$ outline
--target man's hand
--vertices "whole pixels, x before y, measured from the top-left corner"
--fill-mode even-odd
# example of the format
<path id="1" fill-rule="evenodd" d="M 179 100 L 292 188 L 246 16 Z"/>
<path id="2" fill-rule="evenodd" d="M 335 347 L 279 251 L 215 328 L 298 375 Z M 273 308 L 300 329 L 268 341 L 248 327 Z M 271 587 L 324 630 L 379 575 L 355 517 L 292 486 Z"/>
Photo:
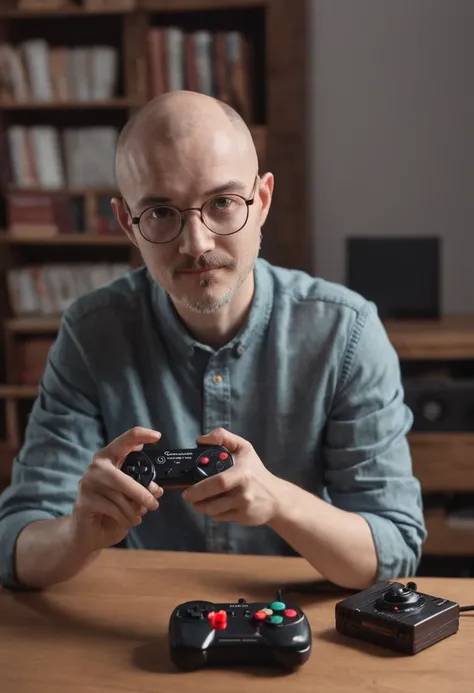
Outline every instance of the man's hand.
<path id="1" fill-rule="evenodd" d="M 142 450 L 143 444 L 157 442 L 161 436 L 159 432 L 139 427 L 135 427 L 117 438 L 95 455 L 85 474 L 79 483 L 78 495 L 72 511 L 71 522 L 74 541 L 91 551 L 108 547 L 121 541 L 128 533 L 130 528 L 141 523 L 143 517 L 147 512 L 158 508 L 158 499 L 164 490 L 152 481 L 146 490 L 135 480 L 121 472 L 120 468 L 125 458 L 130 452 Z"/>
<path id="2" fill-rule="evenodd" d="M 207 515 L 217 521 L 230 521 L 249 526 L 266 525 L 275 515 L 277 511 L 281 480 L 269 472 L 262 463 L 251 444 L 242 438 L 223 429 L 216 429 L 210 433 L 200 437 L 196 441 L 198 445 L 216 444 L 226 447 L 234 457 L 234 466 L 211 478 L 202 481 L 183 492 L 183 498 L 191 504 L 196 511 Z"/>

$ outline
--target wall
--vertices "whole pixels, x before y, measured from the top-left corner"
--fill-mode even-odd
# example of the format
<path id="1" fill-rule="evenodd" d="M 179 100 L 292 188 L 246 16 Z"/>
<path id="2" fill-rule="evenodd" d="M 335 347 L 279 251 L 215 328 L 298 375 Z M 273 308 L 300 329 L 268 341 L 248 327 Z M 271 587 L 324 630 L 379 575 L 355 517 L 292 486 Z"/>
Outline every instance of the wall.
<path id="1" fill-rule="evenodd" d="M 344 242 L 348 235 L 439 235 L 443 238 L 442 307 L 446 313 L 474 312 L 474 0 L 309 0 L 313 39 L 310 43 L 312 148 L 310 182 L 312 206 L 311 213 L 315 228 L 314 258 L 315 272 L 331 280 L 343 282 L 345 269 Z"/>

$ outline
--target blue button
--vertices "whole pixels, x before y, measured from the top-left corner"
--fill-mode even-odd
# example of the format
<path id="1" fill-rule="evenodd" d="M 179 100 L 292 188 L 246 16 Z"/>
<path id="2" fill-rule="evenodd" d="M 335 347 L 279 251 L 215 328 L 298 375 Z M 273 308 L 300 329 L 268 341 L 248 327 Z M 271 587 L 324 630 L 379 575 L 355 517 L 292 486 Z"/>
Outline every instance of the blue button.
<path id="1" fill-rule="evenodd" d="M 283 604 L 285 603 L 278 601 L 276 601 L 271 604 L 270 604 L 269 608 L 273 610 L 274 611 L 282 611 L 286 609 L 286 604 Z"/>
<path id="2" fill-rule="evenodd" d="M 283 617 L 278 615 L 271 615 L 269 619 L 270 622 L 276 624 L 281 624 L 283 621 Z"/>

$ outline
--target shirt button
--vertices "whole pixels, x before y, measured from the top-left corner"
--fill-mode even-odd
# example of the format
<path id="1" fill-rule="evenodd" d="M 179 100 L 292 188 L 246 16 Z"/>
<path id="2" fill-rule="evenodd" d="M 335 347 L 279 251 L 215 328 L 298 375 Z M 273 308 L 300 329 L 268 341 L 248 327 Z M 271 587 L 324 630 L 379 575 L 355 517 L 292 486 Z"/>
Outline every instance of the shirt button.
<path id="1" fill-rule="evenodd" d="M 237 352 L 240 357 L 244 352 L 245 351 L 244 347 L 240 346 L 237 348 Z"/>
<path id="2" fill-rule="evenodd" d="M 216 383 L 220 383 L 222 381 L 222 377 L 220 375 L 216 375 L 214 378 L 214 379 Z"/>

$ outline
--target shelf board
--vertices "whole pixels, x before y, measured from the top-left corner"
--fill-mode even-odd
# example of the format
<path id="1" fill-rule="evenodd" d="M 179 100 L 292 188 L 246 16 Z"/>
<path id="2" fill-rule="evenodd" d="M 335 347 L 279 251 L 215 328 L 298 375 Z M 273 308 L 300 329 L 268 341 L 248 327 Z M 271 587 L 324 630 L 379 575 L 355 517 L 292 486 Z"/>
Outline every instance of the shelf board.
<path id="1" fill-rule="evenodd" d="M 13 9 L 0 10 L 0 19 L 26 19 L 37 18 L 74 17 L 96 15 L 123 15 L 132 13 L 137 10 L 129 9 L 116 9 L 112 8 L 108 9 L 86 10 L 83 8 L 72 6 L 60 9 L 47 9 L 43 10 L 35 9 L 28 10 L 24 9 L 23 10 Z"/>
<path id="2" fill-rule="evenodd" d="M 26 236 L 15 236 L 4 232 L 0 234 L 0 243 L 11 245 L 32 245 L 77 246 L 117 246 L 132 247 L 131 243 L 125 235 L 107 235 L 88 233 L 81 234 L 77 233 L 66 234 L 60 234 L 53 236 L 40 236 L 36 235 Z"/>
<path id="3" fill-rule="evenodd" d="M 474 359 L 474 315 L 460 315 L 458 316 L 446 316 L 438 320 L 386 320 L 384 323 L 388 336 L 400 359 L 413 360 Z"/>
<path id="4" fill-rule="evenodd" d="M 251 7 L 264 7 L 268 5 L 271 0 L 138 0 L 137 4 L 141 10 L 147 10 L 151 12 L 167 12 L 220 9 L 243 9 Z"/>
<path id="5" fill-rule="evenodd" d="M 60 326 L 60 316 L 51 317 L 49 316 L 31 316 L 26 317 L 18 317 L 7 319 L 5 322 L 5 328 L 8 332 L 16 334 L 35 334 L 54 333 L 58 331 Z"/>
<path id="6" fill-rule="evenodd" d="M 38 389 L 36 386 L 18 385 L 0 385 L 0 399 L 33 399 L 37 396 Z"/>
<path id="7" fill-rule="evenodd" d="M 82 102 L 74 101 L 30 101 L 26 102 L 8 101 L 0 101 L 0 110 L 9 111 L 13 111 L 50 110 L 77 110 L 116 109 L 133 108 L 136 104 L 129 99 L 125 98 L 116 98 L 103 101 Z"/>
<path id="8" fill-rule="evenodd" d="M 89 195 L 118 197 L 120 194 L 118 190 L 114 188 L 104 187 L 80 187 L 60 188 L 22 187 L 12 184 L 8 184 L 6 187 L 7 191 L 11 192 L 15 192 L 50 195 L 55 194 L 64 194 L 77 197 Z"/>

